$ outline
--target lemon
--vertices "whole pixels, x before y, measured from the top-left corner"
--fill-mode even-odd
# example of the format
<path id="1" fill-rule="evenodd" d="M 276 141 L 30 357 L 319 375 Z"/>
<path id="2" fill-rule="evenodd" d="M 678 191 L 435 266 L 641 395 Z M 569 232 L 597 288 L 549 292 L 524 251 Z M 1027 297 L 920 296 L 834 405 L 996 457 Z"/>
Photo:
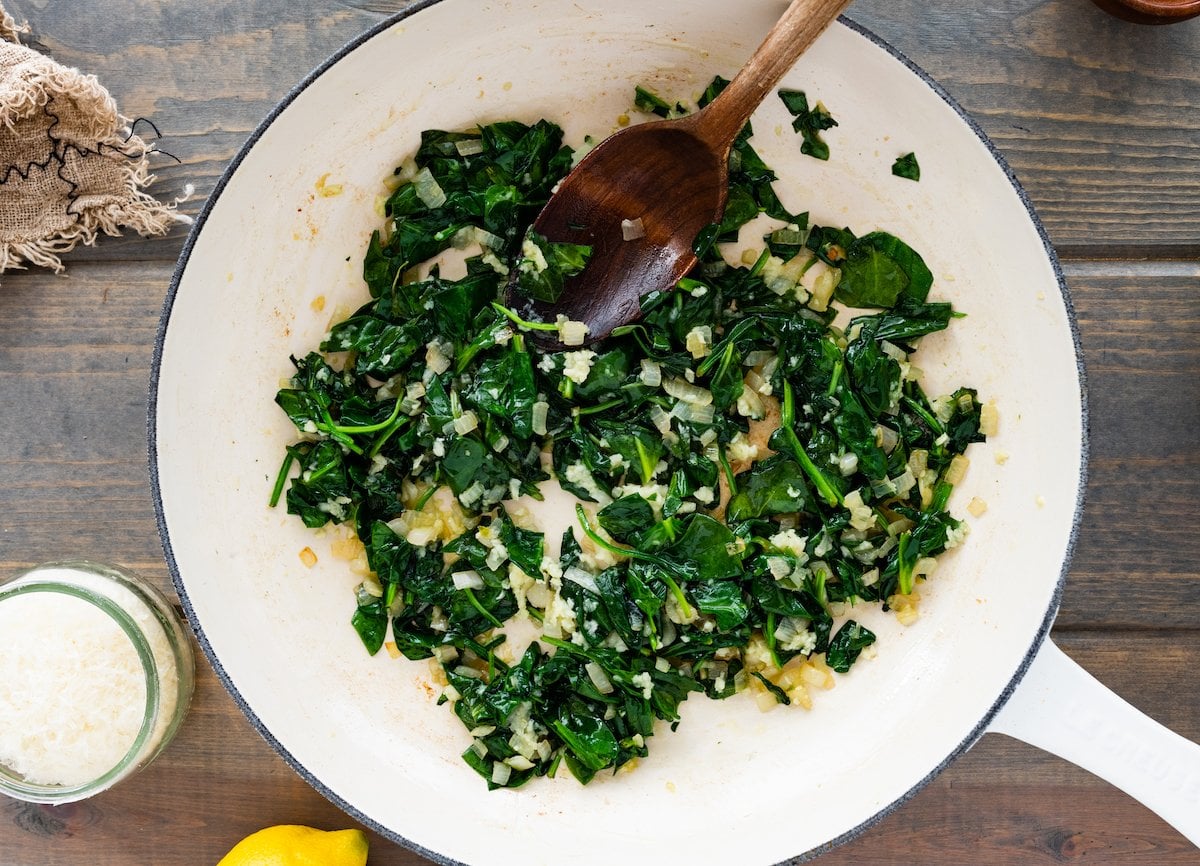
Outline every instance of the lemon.
<path id="1" fill-rule="evenodd" d="M 357 829 L 326 831 L 300 825 L 281 825 L 264 828 L 240 841 L 216 866 L 366 866 L 369 842 L 365 833 Z"/>

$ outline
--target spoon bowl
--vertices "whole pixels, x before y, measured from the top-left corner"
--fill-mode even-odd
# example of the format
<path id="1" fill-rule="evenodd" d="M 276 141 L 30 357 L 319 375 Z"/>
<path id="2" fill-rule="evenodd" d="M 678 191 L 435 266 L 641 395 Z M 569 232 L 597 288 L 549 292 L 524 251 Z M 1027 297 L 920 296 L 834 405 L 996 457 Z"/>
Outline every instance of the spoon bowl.
<path id="1" fill-rule="evenodd" d="M 755 109 L 800 56 L 848 4 L 849 0 L 794 0 L 747 63 L 715 100 L 695 115 L 629 127 L 615 133 L 592 150 L 561 183 L 530 229 L 551 242 L 591 245 L 591 256 L 581 272 L 565 279 L 562 295 L 552 302 L 531 299 L 521 292 L 515 269 L 506 289 L 506 303 L 528 319 L 553 322 L 560 316 L 588 324 L 585 345 L 600 339 L 640 316 L 640 299 L 649 292 L 670 290 L 697 262 L 694 241 L 703 228 L 721 221 L 728 193 L 728 158 L 734 141 Z M 546 348 L 561 348 L 553 332 L 534 331 L 530 336 Z"/>
<path id="2" fill-rule="evenodd" d="M 534 230 L 551 240 L 592 246 L 588 266 L 569 280 L 562 297 L 553 304 L 520 296 L 515 280 L 508 285 L 508 300 L 524 317 L 553 322 L 558 315 L 589 324 L 587 342 L 605 337 L 616 327 L 639 318 L 641 297 L 653 290 L 672 286 L 698 262 L 692 242 L 703 229 L 720 219 L 728 194 L 728 145 L 722 154 L 695 133 L 701 114 L 679 120 L 653 122 L 625 128 L 597 145 L 562 182 L 537 219 Z M 530 336 L 553 344 L 553 333 L 533 331 Z"/>

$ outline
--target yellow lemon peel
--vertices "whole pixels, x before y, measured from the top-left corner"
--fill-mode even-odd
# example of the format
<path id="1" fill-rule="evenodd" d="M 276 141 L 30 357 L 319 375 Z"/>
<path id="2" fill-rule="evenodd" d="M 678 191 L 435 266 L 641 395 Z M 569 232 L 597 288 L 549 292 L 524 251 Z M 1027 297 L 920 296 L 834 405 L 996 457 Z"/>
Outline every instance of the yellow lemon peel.
<path id="1" fill-rule="evenodd" d="M 299 825 L 279 825 L 266 828 L 250 835 L 241 841 L 220 860 L 217 866 L 366 866 L 369 842 L 365 833 L 357 829 L 326 831 Z"/>

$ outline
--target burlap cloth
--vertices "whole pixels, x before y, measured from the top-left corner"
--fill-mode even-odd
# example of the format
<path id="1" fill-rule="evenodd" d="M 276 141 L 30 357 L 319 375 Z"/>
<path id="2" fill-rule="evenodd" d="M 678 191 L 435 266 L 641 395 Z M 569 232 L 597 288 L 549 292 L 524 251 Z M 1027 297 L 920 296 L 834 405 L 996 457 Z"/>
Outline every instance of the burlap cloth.
<path id="1" fill-rule="evenodd" d="M 119 114 L 115 102 L 94 76 L 67 68 L 20 44 L 19 34 L 25 32 L 0 5 L 0 273 L 30 264 L 62 270 L 60 256 L 80 243 L 93 244 L 100 233 L 116 236 L 126 227 L 148 236 L 164 234 L 174 223 L 190 221 L 175 211 L 175 203 L 162 204 L 143 190 L 152 182 L 147 157 L 154 149 L 129 129 L 129 121 Z"/>

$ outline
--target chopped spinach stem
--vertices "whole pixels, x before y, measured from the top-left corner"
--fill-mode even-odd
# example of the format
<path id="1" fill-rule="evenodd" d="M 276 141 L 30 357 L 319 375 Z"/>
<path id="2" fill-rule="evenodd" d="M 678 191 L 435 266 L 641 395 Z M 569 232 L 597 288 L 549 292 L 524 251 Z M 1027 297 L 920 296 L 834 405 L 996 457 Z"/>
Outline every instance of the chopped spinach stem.
<path id="1" fill-rule="evenodd" d="M 578 407 L 576 415 L 588 415 L 605 412 L 618 406 L 624 405 L 625 401 L 622 399 L 615 399 L 601 404 L 585 407 Z"/>
<path id="2" fill-rule="evenodd" d="M 499 620 L 481 604 L 472 589 L 465 587 L 462 591 L 466 597 L 471 606 L 475 608 L 486 620 L 498 628 L 503 627 L 503 623 Z"/>
<path id="3" fill-rule="evenodd" d="M 432 485 L 424 491 L 418 500 L 413 505 L 412 510 L 418 512 L 422 511 L 427 503 L 436 492 L 437 488 Z"/>
<path id="4" fill-rule="evenodd" d="M 738 486 L 724 446 L 721 446 L 718 451 L 718 460 L 726 480 L 731 498 L 738 494 Z"/>
<path id="5" fill-rule="evenodd" d="M 831 377 L 829 386 L 827 390 L 827 395 L 831 396 L 835 395 L 843 373 L 844 367 L 844 361 L 839 358 L 835 364 L 832 377 Z"/>
<path id="6" fill-rule="evenodd" d="M 394 433 L 407 423 L 408 418 L 396 418 L 393 422 L 384 429 L 380 436 L 376 437 L 367 451 L 367 456 L 374 458 L 385 445 Z M 399 400 L 396 405 L 399 406 Z"/>
<path id="7" fill-rule="evenodd" d="M 720 700 L 748 687 L 782 704 L 810 701 L 800 685 L 815 671 L 845 673 L 877 638 L 846 613 L 873 603 L 906 620 L 917 611 L 914 587 L 930 573 L 929 561 L 968 536 L 947 508 L 970 444 L 982 441 L 995 420 L 970 387 L 928 396 L 913 376 L 921 337 L 949 327 L 960 314 L 944 301 L 929 301 L 934 275 L 917 251 L 884 230 L 863 235 L 789 211 L 777 194 L 777 175 L 757 154 L 749 124 L 732 146 L 725 214 L 694 241 L 699 264 L 671 290 L 647 293 L 631 323 L 586 346 L 581 322 L 528 321 L 527 300 L 552 303 L 591 259 L 591 246 L 548 240 L 530 225 L 577 159 L 558 125 L 544 121 L 487 123 L 465 130 L 426 130 L 389 189 L 382 222 L 367 243 L 361 271 L 369 297 L 301 358 L 274 400 L 298 431 L 283 454 L 269 497 L 312 529 L 339 523 L 370 573 L 354 590 L 350 622 L 369 655 L 384 648 L 413 661 L 433 659 L 445 676 L 444 702 L 473 738 L 462 759 L 490 788 L 517 787 L 565 768 L 581 784 L 650 756 L 653 735 L 673 731 L 692 692 Z M 784 91 L 802 159 L 830 157 L 822 133 L 836 121 L 801 91 Z M 574 496 L 576 521 L 555 545 L 537 525 L 557 506 L 551 493 Z M 687 106 L 640 87 L 636 105 L 662 117 L 686 114 Z M 523 612 L 538 634 L 510 655 L 506 635 Z M 561 344 L 551 352 L 529 337 L 535 330 L 555 335 Z M 707 105 L 729 83 L 718 77 L 697 103 Z M 507 303 L 510 284 L 523 300 Z"/>
<path id="8" fill-rule="evenodd" d="M 801 443 L 794 430 L 794 397 L 791 385 L 785 381 L 785 397 L 783 409 L 781 413 L 781 429 L 784 439 L 805 473 L 810 479 L 827 505 L 836 506 L 844 504 L 840 493 L 821 469 L 816 466 Z"/>
<path id="9" fill-rule="evenodd" d="M 357 426 L 335 425 L 333 429 L 338 433 L 349 434 L 361 434 L 377 432 L 388 428 L 395 423 L 400 414 L 401 408 L 401 401 L 397 399 L 391 412 L 385 420 L 374 424 Z"/>
<path id="10" fill-rule="evenodd" d="M 286 484 L 288 474 L 294 462 L 295 458 L 290 450 L 286 452 L 281 466 L 278 472 L 272 492 L 269 501 L 269 507 L 273 508 L 277 506 Z"/>
<path id="11" fill-rule="evenodd" d="M 774 611 L 767 611 L 763 633 L 766 645 L 773 664 L 778 668 L 783 668 L 776 649 L 777 638 L 776 635 L 776 615 Z"/>
<path id="12" fill-rule="evenodd" d="M 362 448 L 344 431 L 338 428 L 337 424 L 333 420 L 328 408 L 323 408 L 322 413 L 323 425 L 318 425 L 318 427 L 328 433 L 330 437 L 337 441 L 348 449 L 359 455 L 363 453 Z"/>
<path id="13" fill-rule="evenodd" d="M 524 319 L 510 309 L 497 302 L 492 302 L 491 306 L 519 327 L 526 330 L 549 331 L 558 331 L 558 325 L 553 323 L 533 322 Z"/>
<path id="14" fill-rule="evenodd" d="M 610 552 L 658 565 L 661 570 L 656 576 L 662 579 L 667 585 L 675 599 L 684 617 L 688 619 L 693 617 L 694 611 L 681 588 L 668 572 L 677 569 L 678 566 L 659 556 L 633 548 L 625 548 L 610 543 L 595 531 L 582 505 L 576 504 L 576 513 L 580 526 L 593 543 Z"/>
<path id="15" fill-rule="evenodd" d="M 921 417 L 924 421 L 935 433 L 940 435 L 945 432 L 944 428 L 940 421 L 935 417 L 920 403 L 905 394 L 901 399 L 914 412 Z"/>

